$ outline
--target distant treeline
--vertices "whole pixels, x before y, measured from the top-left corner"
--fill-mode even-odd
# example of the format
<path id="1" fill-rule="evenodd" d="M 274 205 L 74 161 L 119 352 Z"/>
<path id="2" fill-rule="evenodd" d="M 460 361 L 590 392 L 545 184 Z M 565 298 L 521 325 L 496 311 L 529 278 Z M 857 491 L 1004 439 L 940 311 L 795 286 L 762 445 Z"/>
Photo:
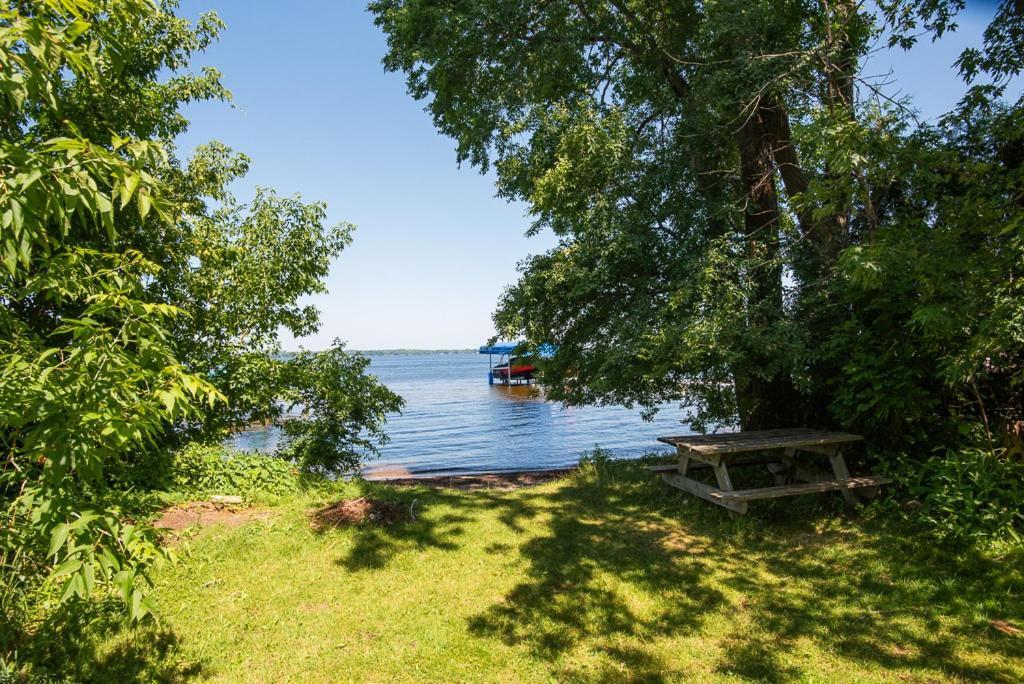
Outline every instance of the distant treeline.
<path id="1" fill-rule="evenodd" d="M 470 353 L 476 353 L 476 349 L 466 348 L 468 349 L 383 349 L 351 350 L 369 356 L 396 355 L 422 355 L 445 354 Z M 287 359 L 294 355 L 296 352 L 287 351 L 280 354 L 280 359 Z"/>

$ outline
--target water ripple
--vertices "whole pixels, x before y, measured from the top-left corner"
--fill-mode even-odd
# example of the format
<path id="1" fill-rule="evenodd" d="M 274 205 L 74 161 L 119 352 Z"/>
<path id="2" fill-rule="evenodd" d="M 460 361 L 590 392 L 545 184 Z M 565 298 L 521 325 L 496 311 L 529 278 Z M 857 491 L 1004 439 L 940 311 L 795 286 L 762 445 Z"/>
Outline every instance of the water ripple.
<path id="1" fill-rule="evenodd" d="M 654 440 L 658 435 L 687 433 L 688 427 L 679 423 L 685 414 L 676 406 L 665 406 L 652 422 L 642 421 L 639 412 L 619 407 L 564 407 L 546 400 L 536 387 L 489 386 L 487 382 L 488 358 L 473 353 L 455 354 L 397 355 L 372 356 L 371 372 L 407 401 L 404 413 L 390 417 L 387 430 L 392 440 L 381 449 L 381 457 L 370 463 L 365 472 L 382 471 L 432 475 L 566 467 L 575 464 L 582 454 L 598 445 L 620 458 L 666 449 Z M 229 442 L 240 448 L 272 452 L 281 434 L 274 428 L 246 431 L 233 436 Z"/>

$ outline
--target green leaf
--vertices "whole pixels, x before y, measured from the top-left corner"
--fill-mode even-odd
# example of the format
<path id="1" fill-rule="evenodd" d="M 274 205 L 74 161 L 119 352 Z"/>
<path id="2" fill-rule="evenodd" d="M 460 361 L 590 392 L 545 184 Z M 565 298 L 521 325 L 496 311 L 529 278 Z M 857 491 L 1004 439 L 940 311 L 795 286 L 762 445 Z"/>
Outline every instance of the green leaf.
<path id="1" fill-rule="evenodd" d="M 51 557 L 55 557 L 58 551 L 67 541 L 70 529 L 69 525 L 65 523 L 60 523 L 52 530 L 49 548 L 47 556 Z"/>
<path id="2" fill-rule="evenodd" d="M 82 568 L 83 564 L 82 560 L 77 558 L 69 558 L 56 567 L 53 571 L 51 576 L 55 578 L 76 573 Z"/>
<path id="3" fill-rule="evenodd" d="M 19 258 L 18 249 L 13 239 L 4 239 L 3 262 L 6 269 L 12 276 L 16 273 Z"/>
<path id="4" fill-rule="evenodd" d="M 144 187 L 140 187 L 136 195 L 137 201 L 137 206 L 140 218 L 144 220 L 150 212 L 152 204 L 148 188 Z"/>
<path id="5" fill-rule="evenodd" d="M 9 206 L 11 213 L 11 225 L 16 234 L 23 230 L 24 222 L 23 208 L 19 200 L 11 198 Z"/>
<path id="6" fill-rule="evenodd" d="M 143 592 L 137 588 L 131 592 L 130 613 L 131 619 L 136 622 L 142 619 L 146 615 L 142 605 L 143 597 Z"/>
<path id="7" fill-rule="evenodd" d="M 157 393 L 160 400 L 169 413 L 173 412 L 176 399 L 175 395 L 172 391 L 166 390 L 162 390 Z"/>
<path id="8" fill-rule="evenodd" d="M 130 173 L 125 176 L 123 187 L 121 194 L 121 208 L 124 208 L 130 200 L 132 196 L 139 184 L 140 176 L 134 173 Z"/>

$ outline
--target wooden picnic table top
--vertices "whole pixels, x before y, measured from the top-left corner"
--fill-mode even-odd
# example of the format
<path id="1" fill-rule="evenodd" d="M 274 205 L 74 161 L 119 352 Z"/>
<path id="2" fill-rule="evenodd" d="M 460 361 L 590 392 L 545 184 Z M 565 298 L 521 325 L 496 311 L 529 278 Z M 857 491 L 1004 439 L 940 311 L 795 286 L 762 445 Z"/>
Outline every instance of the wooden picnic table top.
<path id="1" fill-rule="evenodd" d="M 824 431 L 805 428 L 786 428 L 760 431 L 746 431 L 705 435 L 690 435 L 659 437 L 658 441 L 700 454 L 727 454 L 770 449 L 793 448 L 846 443 L 864 440 L 862 436 L 848 433 Z"/>

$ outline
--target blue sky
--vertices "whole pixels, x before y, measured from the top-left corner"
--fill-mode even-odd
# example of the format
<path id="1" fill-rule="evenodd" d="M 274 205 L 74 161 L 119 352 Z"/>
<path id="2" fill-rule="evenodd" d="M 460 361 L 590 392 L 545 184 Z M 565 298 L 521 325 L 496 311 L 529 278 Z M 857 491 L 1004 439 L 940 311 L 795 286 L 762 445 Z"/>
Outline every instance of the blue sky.
<path id="1" fill-rule="evenodd" d="M 256 185 L 272 187 L 282 194 L 301 193 L 304 199 L 327 201 L 329 220 L 356 223 L 355 241 L 334 264 L 327 282 L 330 293 L 311 299 L 322 311 L 322 330 L 302 340 L 283 339 L 284 348 L 322 349 L 338 336 L 355 349 L 404 348 L 465 348 L 480 345 L 494 332 L 490 316 L 501 290 L 515 279 L 518 260 L 554 245 L 553 236 L 523 237 L 529 222 L 524 206 L 494 197 L 493 178 L 455 163 L 454 142 L 437 134 L 421 105 L 406 94 L 402 75 L 385 74 L 380 63 L 386 44 L 360 1 L 306 0 L 286 4 L 245 0 L 183 0 L 180 13 L 189 18 L 214 9 L 228 25 L 220 41 L 194 63 L 219 67 L 235 97 L 234 107 L 208 102 L 186 108 L 193 127 L 178 142 L 180 155 L 187 157 L 195 145 L 215 138 L 252 157 L 251 172 L 236 189 L 244 200 Z M 962 29 L 935 44 L 924 43 L 910 53 L 881 52 L 864 69 L 869 76 L 894 72 L 895 81 L 887 90 L 911 95 L 925 118 L 937 116 L 954 104 L 964 89 L 950 66 L 964 46 L 977 44 L 993 8 L 987 3 L 976 3 L 958 19 Z"/>

